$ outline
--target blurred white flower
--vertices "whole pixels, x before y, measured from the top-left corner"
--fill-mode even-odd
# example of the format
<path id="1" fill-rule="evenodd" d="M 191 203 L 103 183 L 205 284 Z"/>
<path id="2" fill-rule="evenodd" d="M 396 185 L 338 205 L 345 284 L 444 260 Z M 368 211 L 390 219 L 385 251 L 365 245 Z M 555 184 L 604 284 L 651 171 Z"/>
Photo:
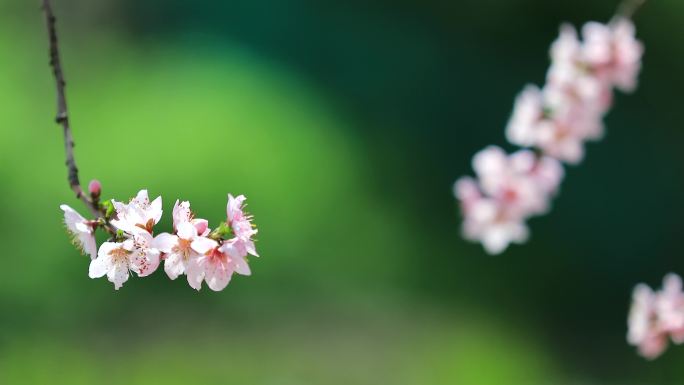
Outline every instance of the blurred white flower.
<path id="1" fill-rule="evenodd" d="M 684 342 L 684 292 L 682 292 L 682 281 L 678 275 L 670 273 L 663 279 L 663 289 L 654 293 L 646 284 L 639 284 L 634 289 L 632 303 L 628 318 L 628 330 L 627 339 L 628 343 L 637 347 L 640 354 L 645 358 L 654 359 L 663 353 L 668 343 L 668 338 L 678 345 Z"/>

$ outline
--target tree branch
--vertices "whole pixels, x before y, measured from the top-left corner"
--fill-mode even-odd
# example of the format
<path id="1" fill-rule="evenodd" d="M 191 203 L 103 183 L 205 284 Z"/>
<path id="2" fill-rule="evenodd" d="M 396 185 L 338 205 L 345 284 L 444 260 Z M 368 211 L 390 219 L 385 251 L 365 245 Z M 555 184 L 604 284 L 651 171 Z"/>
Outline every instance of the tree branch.
<path id="1" fill-rule="evenodd" d="M 636 11 L 647 1 L 645 0 L 624 0 L 619 6 L 616 14 L 627 19 L 631 19 Z"/>
<path id="2" fill-rule="evenodd" d="M 58 41 L 56 29 L 56 18 L 53 11 L 50 0 L 42 0 L 42 6 L 48 33 L 50 65 L 55 79 L 56 85 L 57 112 L 55 120 L 57 124 L 61 125 L 63 129 L 65 154 L 66 154 L 66 165 L 68 172 L 68 182 L 71 189 L 80 200 L 84 203 L 95 218 L 103 218 L 104 216 L 100 209 L 98 202 L 90 198 L 84 193 L 79 180 L 78 171 L 74 155 L 74 142 L 69 120 L 65 91 L 66 84 L 60 58 Z M 111 234 L 116 234 L 116 231 L 105 221 L 103 228 Z"/>

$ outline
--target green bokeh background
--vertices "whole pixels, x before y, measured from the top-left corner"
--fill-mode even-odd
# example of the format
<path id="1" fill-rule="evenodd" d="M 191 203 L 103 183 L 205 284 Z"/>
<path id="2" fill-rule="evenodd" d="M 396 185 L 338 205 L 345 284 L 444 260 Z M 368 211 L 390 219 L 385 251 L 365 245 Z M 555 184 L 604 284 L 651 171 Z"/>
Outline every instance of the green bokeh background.
<path id="1" fill-rule="evenodd" d="M 55 0 L 77 157 L 82 180 L 101 179 L 105 196 L 125 200 L 142 188 L 163 197 L 166 214 L 158 229 L 168 228 L 174 199 L 190 200 L 197 214 L 215 224 L 224 218 L 226 193 L 245 193 L 260 230 L 257 247 L 262 257 L 251 261 L 252 277 L 236 277 L 224 292 L 194 291 L 181 279 L 170 282 L 161 269 L 149 278 L 132 278 L 116 293 L 108 281 L 88 279 L 88 259 L 72 249 L 61 223 L 61 202 L 85 212 L 67 188 L 61 131 L 54 123 L 54 85 L 47 63 L 47 40 L 38 1 L 2 0 L 0 6 L 0 239 L 3 252 L 0 285 L 0 384 L 554 384 L 684 384 L 684 347 L 674 347 L 654 363 L 643 360 L 625 343 L 625 322 L 632 286 L 641 280 L 655 286 L 667 271 L 683 272 L 682 243 L 684 171 L 682 91 L 684 87 L 684 4 L 679 0 L 650 0 L 636 17 L 638 34 L 647 47 L 640 87 L 634 95 L 619 95 L 607 120 L 608 134 L 603 142 L 589 145 L 586 162 L 570 169 L 551 214 L 531 220 L 532 241 L 493 258 L 460 238 L 458 212 L 450 190 L 455 178 L 470 172 L 470 156 L 489 143 L 505 145 L 503 130 L 515 96 L 527 82 L 543 82 L 548 47 L 562 22 L 608 21 L 617 5 L 616 1 L 470 0 L 465 1 L 257 0 L 214 1 L 148 0 Z"/>

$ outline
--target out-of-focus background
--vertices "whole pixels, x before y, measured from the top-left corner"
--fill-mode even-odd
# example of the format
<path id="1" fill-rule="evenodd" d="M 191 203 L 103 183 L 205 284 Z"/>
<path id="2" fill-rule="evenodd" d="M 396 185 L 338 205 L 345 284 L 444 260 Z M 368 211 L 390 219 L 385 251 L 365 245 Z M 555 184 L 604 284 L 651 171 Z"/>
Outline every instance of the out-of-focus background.
<path id="1" fill-rule="evenodd" d="M 460 217 L 450 189 L 455 178 L 470 173 L 470 156 L 490 143 L 506 146 L 503 132 L 515 96 L 527 82 L 542 83 L 548 63 L 548 48 L 562 22 L 608 21 L 618 1 L 469 0 L 465 1 L 236 0 L 232 1 L 132 0 L 117 1 L 55 0 L 77 156 L 83 182 L 96 177 L 103 182 L 105 198 L 127 199 L 143 187 L 164 199 L 165 216 L 158 229 L 171 227 L 170 211 L 176 198 L 190 200 L 197 214 L 215 224 L 224 219 L 226 193 L 245 193 L 259 228 L 258 249 L 262 257 L 251 259 L 253 277 L 235 277 L 225 292 L 193 291 L 182 278 L 171 282 L 161 269 L 149 278 L 131 278 L 118 293 L 106 279 L 88 279 L 88 260 L 69 245 L 58 206 L 64 202 L 86 213 L 67 188 L 61 131 L 54 123 L 54 85 L 48 65 L 46 34 L 38 1 L 2 0 L 0 4 L 0 237 L 2 256 L 0 287 L 0 384 L 523 384 L 684 384 L 684 347 L 674 347 L 653 363 L 643 360 L 625 343 L 626 318 L 632 287 L 641 280 L 655 286 L 667 271 L 683 273 L 684 110 L 681 93 L 684 88 L 684 1 L 650 0 L 634 20 L 647 49 L 639 88 L 634 95 L 619 95 L 607 121 L 606 140 L 589 146 L 585 163 L 570 169 L 551 214 L 531 220 L 532 241 L 493 258 L 459 236 Z"/>

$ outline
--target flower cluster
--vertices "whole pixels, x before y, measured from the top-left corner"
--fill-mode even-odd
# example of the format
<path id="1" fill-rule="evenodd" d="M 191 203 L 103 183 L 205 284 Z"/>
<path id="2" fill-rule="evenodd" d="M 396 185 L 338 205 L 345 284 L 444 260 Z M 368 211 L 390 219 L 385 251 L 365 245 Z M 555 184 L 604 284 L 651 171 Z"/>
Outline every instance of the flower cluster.
<path id="1" fill-rule="evenodd" d="M 499 254 L 512 242 L 521 243 L 527 239 L 528 231 L 524 219 L 531 215 L 542 214 L 548 210 L 550 198 L 556 191 L 565 172 L 558 161 L 546 156 L 539 158 L 531 151 L 523 149 L 508 156 L 500 147 L 490 146 L 476 154 L 473 160 L 473 165 L 477 178 L 465 177 L 458 180 L 455 186 L 455 193 L 461 203 L 461 207 L 464 215 L 463 232 L 467 239 L 481 241 L 486 251 L 491 254 Z"/>
<path id="2" fill-rule="evenodd" d="M 564 175 L 561 163 L 577 164 L 584 158 L 584 142 L 601 138 L 603 134 L 603 118 L 612 105 L 614 88 L 627 92 L 634 90 L 644 48 L 635 38 L 635 29 L 630 20 L 619 18 L 607 25 L 594 22 L 586 23 L 581 30 L 582 41 L 572 26 L 562 25 L 558 39 L 551 45 L 551 63 L 543 89 L 529 84 L 516 99 L 513 112 L 506 128 L 507 139 L 512 144 L 530 149 L 508 155 L 498 147 L 489 146 L 475 155 L 473 165 L 477 178 L 463 177 L 456 182 L 454 192 L 459 201 L 464 218 L 463 233 L 465 238 L 482 243 L 488 253 L 496 254 L 504 251 L 510 243 L 524 243 L 528 236 L 526 221 L 533 216 L 546 213 Z"/>
<path id="3" fill-rule="evenodd" d="M 103 216 L 95 220 L 87 220 L 67 205 L 60 206 L 64 213 L 65 224 L 75 243 L 82 251 L 91 257 L 89 276 L 93 278 L 107 277 L 117 290 L 127 281 L 131 271 L 140 277 L 151 275 L 164 260 L 164 269 L 170 279 L 175 279 L 184 273 L 191 287 L 199 291 L 204 280 L 213 291 L 220 291 L 226 287 L 234 273 L 251 275 L 247 260 L 248 253 L 258 257 L 253 238 L 258 232 L 251 222 L 252 217 L 243 211 L 245 197 L 228 195 L 227 220 L 212 231 L 207 220 L 196 218 L 190 209 L 190 203 L 176 201 L 173 210 L 173 232 L 154 235 L 154 228 L 162 217 L 162 198 L 158 197 L 151 201 L 146 190 L 141 190 L 136 197 L 125 203 L 112 200 L 99 205 Z M 99 227 L 110 229 L 111 238 L 96 248 L 95 230 Z M 90 188 L 91 195 L 96 187 L 99 196 L 99 185 Z"/>
<path id="4" fill-rule="evenodd" d="M 676 344 L 684 343 L 684 293 L 682 289 L 682 279 L 677 275 L 671 273 L 664 277 L 662 290 L 654 292 L 650 287 L 644 284 L 637 285 L 633 291 L 633 300 L 628 319 L 628 330 L 627 339 L 630 344 L 638 347 L 639 353 L 646 358 L 653 359 L 659 356 L 666 349 L 669 338 Z"/>

